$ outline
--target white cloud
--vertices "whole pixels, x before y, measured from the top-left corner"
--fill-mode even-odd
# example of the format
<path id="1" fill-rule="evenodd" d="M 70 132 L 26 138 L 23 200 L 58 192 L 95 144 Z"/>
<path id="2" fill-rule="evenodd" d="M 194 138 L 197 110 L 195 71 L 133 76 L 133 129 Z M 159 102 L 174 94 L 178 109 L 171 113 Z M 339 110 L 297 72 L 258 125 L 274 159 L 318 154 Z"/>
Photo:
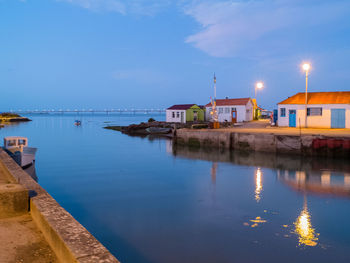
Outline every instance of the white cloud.
<path id="1" fill-rule="evenodd" d="M 307 1 L 295 0 L 291 1 L 285 0 L 261 0 L 237 1 L 193 1 L 184 8 L 186 14 L 192 17 L 198 22 L 201 27 L 201 31 L 189 36 L 185 41 L 191 44 L 212 56 L 221 57 L 231 57 L 243 55 L 258 56 L 264 55 L 268 53 L 293 47 L 296 45 L 298 40 L 295 34 L 295 30 L 299 30 L 298 34 L 303 34 L 313 27 L 336 19 L 342 16 L 350 14 L 350 2 L 338 0 L 330 1 L 321 0 L 317 1 L 313 0 Z M 288 36 L 288 30 L 294 31 L 294 35 Z"/>
<path id="2" fill-rule="evenodd" d="M 158 0 L 130 0 L 126 1 L 118 0 L 55 0 L 61 2 L 65 2 L 76 5 L 89 10 L 101 12 L 114 12 L 119 13 L 124 15 L 129 13 L 139 15 L 147 15 L 151 16 L 155 14 L 171 3 L 171 0 L 156 1 Z"/>

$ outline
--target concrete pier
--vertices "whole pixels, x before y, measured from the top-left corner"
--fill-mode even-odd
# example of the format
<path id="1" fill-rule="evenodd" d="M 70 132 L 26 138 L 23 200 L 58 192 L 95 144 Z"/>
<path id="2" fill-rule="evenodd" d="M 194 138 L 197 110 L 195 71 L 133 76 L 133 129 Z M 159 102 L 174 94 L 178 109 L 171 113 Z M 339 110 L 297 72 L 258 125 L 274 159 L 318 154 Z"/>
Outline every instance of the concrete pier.
<path id="1" fill-rule="evenodd" d="M 206 148 L 211 147 L 215 148 L 241 150 L 246 151 L 253 151 L 275 153 L 282 153 L 295 154 L 309 156 L 315 156 L 338 157 L 350 158 L 350 130 L 346 133 L 333 133 L 330 135 L 323 130 L 319 130 L 313 134 L 309 133 L 298 134 L 298 130 L 293 130 L 293 133 L 288 130 L 284 134 L 282 130 L 274 129 L 255 130 L 257 129 L 224 129 L 212 130 L 206 129 L 202 130 L 184 129 L 180 129 L 176 131 L 176 135 L 174 139 L 174 143 L 180 145 L 187 145 L 193 147 L 202 147 Z"/>
<path id="2" fill-rule="evenodd" d="M 2 246 L 0 249 L 0 262 L 79 262 L 83 263 L 92 262 L 96 262 L 115 263 L 119 262 L 115 257 L 60 205 L 37 183 L 26 173 L 9 157 L 7 153 L 0 149 L 0 239 Z"/>

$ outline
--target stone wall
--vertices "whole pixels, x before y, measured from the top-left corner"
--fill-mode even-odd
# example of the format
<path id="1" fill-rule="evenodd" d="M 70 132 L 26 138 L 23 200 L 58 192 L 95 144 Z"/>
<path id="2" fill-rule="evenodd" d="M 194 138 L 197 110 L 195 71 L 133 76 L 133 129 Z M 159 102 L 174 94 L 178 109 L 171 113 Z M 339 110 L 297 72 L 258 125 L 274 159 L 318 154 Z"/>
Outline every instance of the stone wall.
<path id="1" fill-rule="evenodd" d="M 225 130 L 200 130 L 178 129 L 173 142 L 178 145 L 187 145 L 193 147 L 201 147 L 205 148 L 209 147 L 224 149 L 230 149 L 246 151 L 253 151 L 275 153 L 284 153 L 311 156 L 342 157 L 350 158 L 350 138 L 344 138 L 315 135 L 303 135 L 299 136 L 293 135 L 282 135 L 270 133 L 254 133 L 232 132 Z"/>

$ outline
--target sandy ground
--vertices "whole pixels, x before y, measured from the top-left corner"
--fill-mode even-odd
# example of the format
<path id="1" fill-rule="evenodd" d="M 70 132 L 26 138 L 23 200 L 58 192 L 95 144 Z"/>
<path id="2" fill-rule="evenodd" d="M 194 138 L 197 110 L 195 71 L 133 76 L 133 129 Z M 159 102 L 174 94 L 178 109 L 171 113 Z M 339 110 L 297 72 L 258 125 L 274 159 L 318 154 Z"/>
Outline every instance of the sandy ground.
<path id="1" fill-rule="evenodd" d="M 11 218 L 0 219 L 0 262 L 19 263 L 25 262 L 41 263 L 49 263 L 58 262 L 57 258 L 44 238 L 42 234 L 38 229 L 29 214 Z"/>

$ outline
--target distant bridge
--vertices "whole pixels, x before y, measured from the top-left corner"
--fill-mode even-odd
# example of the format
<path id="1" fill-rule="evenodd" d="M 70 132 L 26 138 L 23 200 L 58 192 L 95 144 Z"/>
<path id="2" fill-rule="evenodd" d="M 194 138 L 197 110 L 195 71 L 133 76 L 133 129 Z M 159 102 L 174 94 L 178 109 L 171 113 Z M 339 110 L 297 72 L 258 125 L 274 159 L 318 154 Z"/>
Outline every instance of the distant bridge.
<path id="1" fill-rule="evenodd" d="M 90 109 L 73 109 L 75 110 L 69 109 L 46 109 L 38 110 L 40 109 L 32 110 L 23 110 L 21 109 L 17 110 L 11 110 L 9 111 L 13 113 L 26 114 L 42 114 L 59 113 L 63 114 L 64 113 L 107 113 L 105 114 L 112 113 L 165 113 L 165 109 L 128 109 L 124 108 L 126 109 L 106 109 L 102 110 Z"/>

